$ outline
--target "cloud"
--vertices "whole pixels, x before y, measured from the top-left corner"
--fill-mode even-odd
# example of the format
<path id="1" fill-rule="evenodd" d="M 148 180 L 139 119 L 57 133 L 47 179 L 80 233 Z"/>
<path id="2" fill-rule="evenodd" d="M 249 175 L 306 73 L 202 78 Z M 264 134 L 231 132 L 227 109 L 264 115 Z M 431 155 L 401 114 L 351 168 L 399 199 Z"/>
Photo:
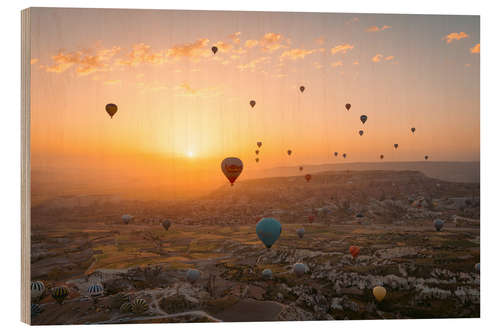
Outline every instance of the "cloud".
<path id="1" fill-rule="evenodd" d="M 461 39 L 467 38 L 470 36 L 466 33 L 464 32 L 456 33 L 458 32 L 454 32 L 452 33 L 451 33 L 442 38 L 442 40 L 446 40 L 446 43 L 449 44 L 456 40 L 458 40 L 457 41 Z"/>
<path id="2" fill-rule="evenodd" d="M 346 53 L 354 48 L 354 46 L 347 43 L 343 43 L 345 44 L 341 44 L 337 45 L 331 49 L 331 54 L 333 55 L 337 53 L 339 53 L 346 54 Z"/>
<path id="3" fill-rule="evenodd" d="M 200 60 L 200 58 L 204 57 L 208 57 L 211 55 L 211 51 L 208 47 L 209 40 L 205 38 L 201 38 L 193 42 L 175 46 L 169 49 L 165 53 L 165 57 L 174 59 L 187 58 L 196 61 Z"/>
<path id="4" fill-rule="evenodd" d="M 384 60 L 389 61 L 394 59 L 394 56 L 388 56 L 384 58 L 386 59 Z"/>
<path id="5" fill-rule="evenodd" d="M 245 47 L 250 48 L 252 48 L 258 45 L 260 43 L 256 40 L 247 40 L 245 43 Z"/>
<path id="6" fill-rule="evenodd" d="M 313 65 L 316 69 L 322 69 L 323 67 L 323 65 L 318 62 L 314 62 Z"/>
<path id="7" fill-rule="evenodd" d="M 176 92 L 177 96 L 190 97 L 213 97 L 218 96 L 221 94 L 221 90 L 217 87 L 212 87 L 196 89 L 187 83 L 183 83 L 173 88 Z"/>
<path id="8" fill-rule="evenodd" d="M 122 81 L 120 80 L 106 80 L 108 81 L 104 81 L 103 84 L 108 85 L 116 85 L 121 84 Z"/>
<path id="9" fill-rule="evenodd" d="M 264 35 L 261 39 L 259 43 L 263 51 L 270 52 L 272 52 L 282 48 L 286 48 L 288 46 L 284 44 L 283 45 L 284 39 L 282 35 L 280 35 L 282 34 L 269 32 Z M 289 44 L 289 41 L 286 41 L 287 44 Z"/>
<path id="10" fill-rule="evenodd" d="M 315 39 L 316 44 L 321 45 L 323 45 L 325 42 L 325 38 L 322 36 L 319 37 Z"/>
<path id="11" fill-rule="evenodd" d="M 343 65 L 342 61 L 339 61 L 331 63 L 331 67 L 339 67 L 343 66 Z"/>
<path id="12" fill-rule="evenodd" d="M 368 32 L 377 32 L 387 30 L 392 28 L 392 26 L 384 25 L 380 27 L 376 26 L 372 26 L 366 29 L 365 31 Z"/>
<path id="13" fill-rule="evenodd" d="M 116 64 L 121 65 L 134 67 L 139 65 L 148 64 L 162 64 L 165 60 L 164 52 L 161 51 L 157 52 L 153 52 L 152 47 L 144 43 L 140 43 L 132 45 L 132 50 L 127 54 L 125 58 L 117 59 Z"/>
<path id="14" fill-rule="evenodd" d="M 308 55 L 324 51 L 324 49 L 313 49 L 309 50 L 305 49 L 291 49 L 285 51 L 281 54 L 280 59 L 282 61 L 288 59 L 292 60 L 303 59 Z"/>
<path id="15" fill-rule="evenodd" d="M 380 62 L 383 57 L 383 55 L 382 54 L 379 54 L 375 55 L 372 59 L 372 61 L 376 63 Z"/>
<path id="16" fill-rule="evenodd" d="M 35 64 L 40 60 L 37 58 L 32 58 L 30 62 L 31 65 Z"/>
<path id="17" fill-rule="evenodd" d="M 242 71 L 247 70 L 252 70 L 253 72 L 257 66 L 258 65 L 267 61 L 271 58 L 269 57 L 260 57 L 258 58 L 253 60 L 246 64 L 241 64 L 237 66 L 238 69 Z"/>
<path id="18" fill-rule="evenodd" d="M 228 52 L 233 49 L 233 45 L 232 44 L 221 41 L 219 41 L 214 44 L 216 46 L 217 46 L 219 52 L 223 53 Z"/>
<path id="19" fill-rule="evenodd" d="M 68 53 L 62 51 L 52 57 L 54 64 L 52 65 L 42 65 L 41 68 L 45 69 L 47 72 L 62 73 L 74 66 L 78 75 L 86 75 L 100 71 L 109 71 L 111 68 L 110 61 L 116 54 L 120 52 L 121 48 L 116 46 L 111 47 L 113 48 L 107 49 L 87 50 L 83 51 L 67 52 Z"/>
<path id="20" fill-rule="evenodd" d="M 358 62 L 357 60 L 353 62 L 353 65 L 359 65 L 359 60 Z"/>
<path id="21" fill-rule="evenodd" d="M 229 36 L 229 37 L 232 41 L 234 44 L 239 44 L 240 42 L 240 38 L 241 32 L 236 32 L 230 35 Z"/>
<path id="22" fill-rule="evenodd" d="M 359 22 L 359 18 L 358 17 L 354 17 L 350 19 L 345 23 L 347 24 L 351 24 Z"/>
<path id="23" fill-rule="evenodd" d="M 470 53 L 472 54 L 476 54 L 480 53 L 480 43 L 477 43 L 474 47 L 470 48 Z"/>
<path id="24" fill-rule="evenodd" d="M 470 67 L 471 65 L 472 64 L 467 64 L 469 63 L 465 64 L 465 67 Z"/>

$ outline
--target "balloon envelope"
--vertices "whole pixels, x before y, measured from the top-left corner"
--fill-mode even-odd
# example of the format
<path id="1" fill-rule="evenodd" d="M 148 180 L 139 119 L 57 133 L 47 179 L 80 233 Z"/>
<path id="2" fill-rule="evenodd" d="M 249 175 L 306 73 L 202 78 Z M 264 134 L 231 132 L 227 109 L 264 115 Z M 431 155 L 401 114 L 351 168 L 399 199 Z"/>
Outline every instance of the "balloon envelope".
<path id="1" fill-rule="evenodd" d="M 346 158 L 347 154 L 346 156 L 346 153 L 343 153 L 342 157 L 343 155 L 343 158 Z"/>
<path id="2" fill-rule="evenodd" d="M 301 263 L 295 263 L 293 267 L 293 271 L 297 276 L 301 276 L 305 274 L 306 270 L 307 269 L 305 264 Z"/>
<path id="3" fill-rule="evenodd" d="M 351 107 L 351 104 L 347 103 L 346 105 L 345 103 L 345 109 L 346 107 L 347 111 L 349 111 Z"/>
<path id="4" fill-rule="evenodd" d="M 300 237 L 298 238 L 303 238 L 303 237 L 305 233 L 305 229 L 303 228 L 299 228 L 298 230 L 297 228 L 297 232 L 296 230 L 298 236 Z"/>
<path id="5" fill-rule="evenodd" d="M 384 159 L 384 155 L 382 155 L 384 154 L 380 155 L 380 159 Z"/>
<path id="6" fill-rule="evenodd" d="M 256 102 L 253 100 L 252 99 L 249 103 L 252 108 L 256 105 Z"/>
<path id="7" fill-rule="evenodd" d="M 242 161 L 238 158 L 234 157 L 229 157 L 225 159 L 224 159 L 221 164 L 221 169 L 224 174 L 227 178 L 232 185 L 241 173 L 243 169 L 243 165 Z"/>
<path id="8" fill-rule="evenodd" d="M 356 258 L 358 256 L 360 252 L 360 248 L 357 246 L 350 246 L 349 249 L 349 251 L 353 258 Z"/>
<path id="9" fill-rule="evenodd" d="M 271 248 L 272 246 L 280 236 L 282 229 L 280 222 L 273 218 L 263 218 L 256 224 L 256 233 L 258 237 L 264 244 L 267 248 Z"/>
<path id="10" fill-rule="evenodd" d="M 397 149 L 399 145 L 398 144 L 394 144 L 394 148 Z"/>
<path id="11" fill-rule="evenodd" d="M 132 216 L 128 214 L 124 214 L 123 216 L 122 214 L 122 219 L 125 224 L 127 224 L 131 221 L 133 217 Z"/>
<path id="12" fill-rule="evenodd" d="M 426 161 L 427 160 L 428 160 L 429 157 L 427 155 L 424 157 Z"/>
<path id="13" fill-rule="evenodd" d="M 361 137 L 364 133 L 364 131 L 363 130 L 359 130 L 359 132 L 358 132 Z"/>
<path id="14" fill-rule="evenodd" d="M 292 154 L 292 150 L 287 150 L 287 154 L 290 156 Z"/>
<path id="15" fill-rule="evenodd" d="M 412 133 L 414 133 L 416 129 L 415 127 L 412 127 L 411 130 Z"/>
<path id="16" fill-rule="evenodd" d="M 304 86 L 300 86 L 299 90 L 302 92 L 304 92 L 305 88 Z"/>
<path id="17" fill-rule="evenodd" d="M 193 283 L 197 281 L 200 277 L 201 276 L 201 272 L 199 270 L 195 269 L 189 269 L 186 274 L 186 278 L 188 282 Z"/>
<path id="18" fill-rule="evenodd" d="M 437 231 L 440 231 L 444 225 L 444 221 L 440 220 L 442 219 L 437 219 L 435 220 L 434 221 L 434 226 Z"/>
<path id="19" fill-rule="evenodd" d="M 261 160 L 259 158 L 255 158 L 256 163 L 257 163 Z"/>
<path id="20" fill-rule="evenodd" d="M 260 148 L 262 146 L 262 142 L 257 142 L 257 146 Z"/>
<path id="21" fill-rule="evenodd" d="M 334 156 L 337 157 L 338 156 L 338 152 L 334 152 Z"/>
<path id="22" fill-rule="evenodd" d="M 213 46 L 211 49 L 214 55 L 217 53 L 218 49 L 216 46 Z"/>
<path id="23" fill-rule="evenodd" d="M 368 117 L 366 115 L 362 115 L 361 117 L 360 115 L 360 119 L 363 124 L 366 122 Z"/>
<path id="24" fill-rule="evenodd" d="M 45 286 L 43 282 L 41 281 L 34 281 L 32 282 L 31 283 L 31 297 L 32 299 L 36 299 L 40 297 L 44 294 L 45 290 Z"/>
<path id="25" fill-rule="evenodd" d="M 164 220 L 162 223 L 163 228 L 167 231 L 168 231 L 169 227 L 170 229 L 171 223 L 169 220 Z"/>
<path id="26" fill-rule="evenodd" d="M 112 118 L 116 112 L 117 112 L 118 108 L 116 104 L 110 103 L 111 104 L 107 104 L 105 107 L 106 112 L 109 114 L 110 118 Z"/>
<path id="27" fill-rule="evenodd" d="M 299 170 L 302 171 L 303 169 L 302 165 L 301 167 L 300 165 Z"/>
<path id="28" fill-rule="evenodd" d="M 385 297 L 387 293 L 386 289 L 384 287 L 380 286 L 376 286 L 373 290 L 373 294 L 375 298 L 378 302 L 381 302 Z"/>
<path id="29" fill-rule="evenodd" d="M 305 177 L 306 181 L 309 182 L 311 180 L 312 176 L 310 174 L 306 174 Z"/>
<path id="30" fill-rule="evenodd" d="M 266 279 L 271 279 L 272 277 L 272 270 L 270 269 L 264 269 L 262 272 L 262 276 Z"/>

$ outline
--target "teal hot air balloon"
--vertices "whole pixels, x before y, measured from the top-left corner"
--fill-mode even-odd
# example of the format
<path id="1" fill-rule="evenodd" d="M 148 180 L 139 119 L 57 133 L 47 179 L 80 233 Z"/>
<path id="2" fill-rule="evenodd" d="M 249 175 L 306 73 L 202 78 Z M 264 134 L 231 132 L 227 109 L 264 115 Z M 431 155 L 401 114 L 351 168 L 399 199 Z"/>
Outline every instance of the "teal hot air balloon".
<path id="1" fill-rule="evenodd" d="M 280 222 L 273 218 L 262 218 L 257 224 L 256 228 L 256 232 L 259 238 L 264 244 L 269 250 L 272 246 L 280 236 L 282 229 Z"/>

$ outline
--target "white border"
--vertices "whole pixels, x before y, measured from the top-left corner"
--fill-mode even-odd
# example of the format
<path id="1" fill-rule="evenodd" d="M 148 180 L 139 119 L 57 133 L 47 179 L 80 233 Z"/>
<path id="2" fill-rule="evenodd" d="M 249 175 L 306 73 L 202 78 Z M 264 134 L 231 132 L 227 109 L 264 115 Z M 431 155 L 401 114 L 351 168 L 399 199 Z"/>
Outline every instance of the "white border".
<path id="1" fill-rule="evenodd" d="M 271 1 L 256 0 L 241 2 L 216 0 L 171 2 L 146 0 L 136 1 L 129 0 L 69 1 L 21 1 L 9 2 L 4 1 L 0 10 L 2 30 L 1 51 L 2 80 L 0 122 L 1 171 L 0 176 L 0 208 L 2 260 L 0 316 L 3 331 L 25 331 L 35 329 L 42 332 L 69 330 L 80 331 L 91 329 L 97 331 L 130 332 L 145 328 L 152 331 L 192 332 L 201 330 L 205 332 L 228 332 L 236 329 L 242 332 L 281 330 L 296 332 L 307 330 L 322 331 L 378 332 L 402 331 L 419 333 L 423 331 L 486 332 L 496 330 L 497 324 L 499 292 L 498 283 L 499 275 L 499 234 L 500 222 L 497 218 L 496 210 L 499 182 L 496 170 L 499 160 L 498 147 L 500 140 L 497 129 L 500 125 L 498 101 L 500 85 L 498 84 L 500 55 L 499 50 L 500 14 L 498 1 L 423 0 L 415 1 L 362 0 L 328 1 L 305 0 Z M 313 322 L 222 324 L 199 324 L 104 326 L 71 326 L 30 328 L 20 322 L 20 172 L 20 10 L 30 6 L 116 8 L 241 10 L 385 13 L 440 14 L 468 14 L 481 15 L 481 179 L 482 209 L 481 244 L 482 260 L 481 319 L 469 320 L 418 320 Z"/>

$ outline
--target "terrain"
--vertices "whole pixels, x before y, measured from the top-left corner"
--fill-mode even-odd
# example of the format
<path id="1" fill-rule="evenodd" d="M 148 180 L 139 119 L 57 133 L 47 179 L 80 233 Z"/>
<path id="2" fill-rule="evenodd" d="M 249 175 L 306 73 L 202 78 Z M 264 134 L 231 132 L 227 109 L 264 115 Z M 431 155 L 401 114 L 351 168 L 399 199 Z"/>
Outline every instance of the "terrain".
<path id="1" fill-rule="evenodd" d="M 226 186 L 200 198 L 174 202 L 126 200 L 110 195 L 63 196 L 46 200 L 32 208 L 31 280 L 42 280 L 48 290 L 39 302 L 42 312 L 32 317 L 32 324 L 64 324 L 303 320 L 479 317 L 480 277 L 474 266 L 480 261 L 480 190 L 478 182 L 464 180 L 460 182 L 433 178 L 419 171 L 395 170 L 343 170 L 312 173 L 312 181 L 306 182 L 303 175 L 262 178 L 237 182 L 234 187 Z M 261 217 L 275 217 L 283 226 L 281 236 L 269 251 L 255 235 L 255 225 Z M 145 299 L 149 310 L 139 314 L 119 311 L 122 304 L 138 298 Z M 61 306 L 50 297 L 50 288 L 65 284 L 70 292 Z M 104 287 L 104 295 L 93 299 L 87 295 L 88 285 L 98 282 Z M 378 285 L 386 287 L 387 295 L 383 301 L 375 302 L 371 289 Z M 186 282 L 186 271 L 191 268 L 201 270 L 201 278 L 193 283 Z M 291 268 L 300 261 L 308 267 L 305 275 L 296 277 Z M 348 250 L 352 244 L 360 247 L 360 255 L 353 259 Z M 433 221 L 437 217 L 446 223 L 441 231 L 435 231 Z M 125 213 L 134 216 L 130 224 L 124 224 L 120 217 Z M 260 272 L 267 268 L 273 271 L 272 279 L 265 279 Z M 159 224 L 166 218 L 173 224 L 167 231 Z M 302 227 L 306 230 L 302 240 L 295 231 Z"/>

